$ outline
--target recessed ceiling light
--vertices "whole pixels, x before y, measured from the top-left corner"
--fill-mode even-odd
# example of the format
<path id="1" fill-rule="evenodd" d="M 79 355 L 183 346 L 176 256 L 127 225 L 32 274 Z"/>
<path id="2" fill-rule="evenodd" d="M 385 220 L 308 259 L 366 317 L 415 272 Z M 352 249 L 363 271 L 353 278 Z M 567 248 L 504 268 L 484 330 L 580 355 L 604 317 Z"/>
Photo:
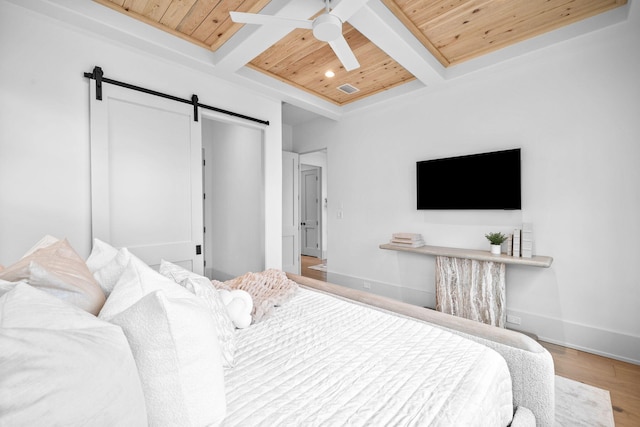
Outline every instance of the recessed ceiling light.
<path id="1" fill-rule="evenodd" d="M 335 76 L 335 73 L 333 71 L 329 70 L 325 72 L 325 76 L 329 78 L 331 78 Z"/>

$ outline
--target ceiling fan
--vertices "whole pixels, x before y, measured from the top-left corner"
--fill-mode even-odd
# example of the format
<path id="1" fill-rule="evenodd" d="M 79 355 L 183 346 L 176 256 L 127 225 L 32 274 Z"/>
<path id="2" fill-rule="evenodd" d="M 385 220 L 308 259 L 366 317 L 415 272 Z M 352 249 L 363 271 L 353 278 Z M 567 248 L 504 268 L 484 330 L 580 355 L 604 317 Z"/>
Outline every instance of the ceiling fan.
<path id="1" fill-rule="evenodd" d="M 347 71 L 361 67 L 353 52 L 342 34 L 342 24 L 358 11 L 369 0 L 342 0 L 335 8 L 330 10 L 329 5 L 330 0 L 325 0 L 325 12 L 312 20 L 304 20 L 267 15 L 230 11 L 232 22 L 247 24 L 268 25 L 279 25 L 294 28 L 311 29 L 315 38 L 324 42 L 328 42 L 330 46 Z"/>

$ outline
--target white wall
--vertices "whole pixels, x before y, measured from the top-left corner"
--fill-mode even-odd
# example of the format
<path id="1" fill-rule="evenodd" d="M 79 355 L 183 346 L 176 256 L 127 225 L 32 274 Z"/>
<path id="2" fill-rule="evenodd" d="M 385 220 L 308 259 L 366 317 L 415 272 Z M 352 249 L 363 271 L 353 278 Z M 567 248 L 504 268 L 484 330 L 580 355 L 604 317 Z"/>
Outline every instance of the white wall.
<path id="1" fill-rule="evenodd" d="M 209 75 L 102 38 L 10 3 L 0 0 L 0 142 L 0 264 L 11 264 L 45 234 L 66 237 L 81 255 L 86 256 L 91 247 L 89 149 L 88 80 L 82 76 L 96 65 L 102 66 L 106 77 L 151 88 L 185 98 L 197 93 L 200 102 L 269 121 L 271 125 L 264 128 L 265 163 L 265 266 L 279 268 L 281 264 L 281 153 L 282 147 L 281 104 L 279 100 L 267 98 Z"/>
<path id="2" fill-rule="evenodd" d="M 363 280 L 372 282 L 373 290 L 419 304 L 434 305 L 434 258 L 378 249 L 378 245 L 388 241 L 392 232 L 422 232 L 428 244 L 489 250 L 484 234 L 490 231 L 508 231 L 525 220 L 533 222 L 536 253 L 555 257 L 549 269 L 515 266 L 507 267 L 507 311 L 523 319 L 519 328 L 539 334 L 543 339 L 640 363 L 640 280 L 636 265 L 640 257 L 640 7 L 633 2 L 628 21 L 494 66 L 365 112 L 356 113 L 337 122 L 320 119 L 294 128 L 294 145 L 298 152 L 328 147 L 329 179 L 329 279 L 362 289 Z M 420 160 L 503 149 L 522 147 L 523 211 L 507 212 L 416 211 L 415 206 L 415 162 Z M 468 191 L 479 182 L 486 192 L 497 177 L 488 174 L 470 177 L 470 187 L 451 191 Z M 344 219 L 336 219 L 337 210 L 344 210 Z"/>
<path id="3" fill-rule="evenodd" d="M 241 275 L 249 271 L 255 272 L 264 270 L 264 182 L 262 130 L 237 124 L 210 120 L 204 120 L 202 129 L 206 163 L 204 174 L 204 185 L 206 197 L 204 201 L 205 245 L 206 272 L 208 277 L 222 281 Z"/>
<path id="4" fill-rule="evenodd" d="M 292 138 L 293 132 L 293 127 L 289 125 L 285 124 L 282 124 L 282 147 L 283 151 L 293 151 L 293 142 Z"/>

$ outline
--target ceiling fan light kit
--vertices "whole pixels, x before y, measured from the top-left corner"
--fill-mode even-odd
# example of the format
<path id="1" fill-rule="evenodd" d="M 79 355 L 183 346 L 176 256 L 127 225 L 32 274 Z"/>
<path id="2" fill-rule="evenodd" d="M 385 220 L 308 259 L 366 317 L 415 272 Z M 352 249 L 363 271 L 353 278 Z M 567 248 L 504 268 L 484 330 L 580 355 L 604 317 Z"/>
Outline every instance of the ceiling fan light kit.
<path id="1" fill-rule="evenodd" d="M 316 39 L 326 42 L 331 42 L 342 36 L 342 21 L 336 16 L 329 14 L 324 14 L 317 17 L 313 22 L 313 34 Z"/>

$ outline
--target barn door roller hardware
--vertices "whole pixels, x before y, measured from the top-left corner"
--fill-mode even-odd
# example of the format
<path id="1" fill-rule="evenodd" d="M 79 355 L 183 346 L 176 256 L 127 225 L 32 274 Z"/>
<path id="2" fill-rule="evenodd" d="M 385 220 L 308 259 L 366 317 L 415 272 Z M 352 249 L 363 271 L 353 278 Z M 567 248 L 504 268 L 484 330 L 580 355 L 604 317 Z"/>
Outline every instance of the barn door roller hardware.
<path id="1" fill-rule="evenodd" d="M 193 105 L 194 109 L 194 121 L 198 121 L 198 107 L 218 112 L 224 114 L 266 125 L 269 125 L 269 121 L 259 119 L 230 111 L 211 106 L 205 104 L 199 103 L 197 94 L 192 95 L 191 99 L 185 99 L 149 89 L 115 80 L 104 77 L 104 73 L 101 67 L 95 66 L 91 73 L 84 72 L 84 77 L 95 80 L 96 82 L 96 99 L 102 101 L 102 84 L 106 83 L 141 92 L 183 103 Z"/>

